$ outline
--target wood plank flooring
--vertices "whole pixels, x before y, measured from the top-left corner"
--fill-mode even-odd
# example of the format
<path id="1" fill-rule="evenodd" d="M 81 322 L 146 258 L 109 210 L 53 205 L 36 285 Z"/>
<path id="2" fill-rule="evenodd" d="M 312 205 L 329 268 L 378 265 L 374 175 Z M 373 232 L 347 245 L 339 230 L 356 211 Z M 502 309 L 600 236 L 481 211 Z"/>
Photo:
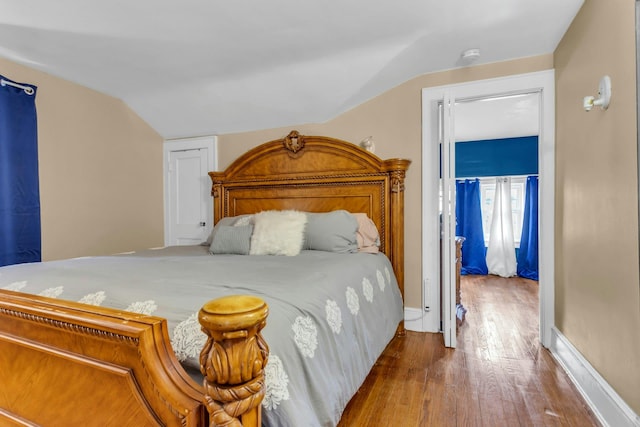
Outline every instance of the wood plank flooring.
<path id="1" fill-rule="evenodd" d="M 458 349 L 444 348 L 441 334 L 418 333 L 408 331 L 406 337 L 396 337 L 388 346 L 361 388 L 346 408 L 339 427 L 365 426 L 439 426 L 480 426 L 484 427 L 565 426 L 586 427 L 599 425 L 595 418 L 567 376 L 538 341 L 538 282 L 517 278 L 506 279 L 495 276 L 463 276 L 461 284 L 462 302 L 468 310 L 466 319 L 458 333 Z"/>

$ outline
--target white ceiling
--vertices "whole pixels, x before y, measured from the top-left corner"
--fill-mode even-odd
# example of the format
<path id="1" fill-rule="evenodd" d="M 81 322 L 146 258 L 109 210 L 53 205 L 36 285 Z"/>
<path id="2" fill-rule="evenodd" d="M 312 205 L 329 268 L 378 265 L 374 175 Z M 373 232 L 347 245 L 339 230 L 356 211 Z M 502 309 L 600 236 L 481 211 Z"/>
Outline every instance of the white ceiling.
<path id="1" fill-rule="evenodd" d="M 0 56 L 122 99 L 165 138 L 228 133 L 315 122 L 323 122 L 418 75 L 463 66 L 459 56 L 464 49 L 479 48 L 482 55 L 475 65 L 553 52 L 584 0 L 403 0 L 398 2 L 361 0 L 322 1 L 298 0 L 108 0 L 34 0 L 28 1 L 0 0 Z"/>
<path id="2" fill-rule="evenodd" d="M 459 142 L 466 141 L 518 137 L 539 135 L 540 120 L 539 107 L 539 93 L 534 93 L 493 97 L 470 101 L 456 102 L 455 109 L 455 141 Z"/>

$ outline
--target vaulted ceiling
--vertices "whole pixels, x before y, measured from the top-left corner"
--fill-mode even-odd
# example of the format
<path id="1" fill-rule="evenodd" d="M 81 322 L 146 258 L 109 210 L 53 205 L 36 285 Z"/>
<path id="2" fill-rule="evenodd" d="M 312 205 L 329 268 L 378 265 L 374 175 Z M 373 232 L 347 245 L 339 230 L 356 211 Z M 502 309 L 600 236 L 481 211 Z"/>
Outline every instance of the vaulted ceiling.
<path id="1" fill-rule="evenodd" d="M 481 55 L 474 65 L 552 53 L 581 6 L 584 0 L 410 0 L 394 1 L 347 0 L 337 1 L 280 0 L 109 0 L 46 0 L 14 1 L 0 0 L 0 56 L 88 87 L 123 100 L 165 138 L 227 133 L 326 121 L 418 75 L 464 66 L 460 52 L 472 48 L 480 49 Z"/>

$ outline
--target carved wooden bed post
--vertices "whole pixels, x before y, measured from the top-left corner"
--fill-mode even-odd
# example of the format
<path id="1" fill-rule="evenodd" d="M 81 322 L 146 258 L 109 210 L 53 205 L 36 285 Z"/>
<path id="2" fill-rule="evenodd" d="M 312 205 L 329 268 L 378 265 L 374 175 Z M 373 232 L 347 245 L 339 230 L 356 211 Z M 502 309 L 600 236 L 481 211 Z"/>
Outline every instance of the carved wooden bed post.
<path id="1" fill-rule="evenodd" d="M 393 231 L 391 245 L 391 255 L 390 259 L 404 300 L 404 200 L 405 180 L 406 172 L 410 164 L 410 160 L 400 159 L 391 159 L 384 161 L 385 169 L 390 173 L 391 187 L 391 214 Z"/>
<path id="2" fill-rule="evenodd" d="M 200 356 L 201 371 L 205 377 L 204 382 L 205 393 L 204 402 L 210 414 L 210 426 L 251 427 L 261 427 L 261 402 L 265 394 L 264 371 L 268 358 L 269 349 L 260 332 L 266 324 L 266 318 L 268 314 L 268 307 L 262 299 L 252 296 L 236 296 L 225 297 L 210 301 L 203 306 L 199 313 L 199 321 L 208 338 Z"/>
<path id="3" fill-rule="evenodd" d="M 396 276 L 403 300 L 404 302 L 404 196 L 406 172 L 410 164 L 410 160 L 400 159 L 391 159 L 384 161 L 384 168 L 390 175 L 390 180 L 391 190 L 390 199 L 391 221 L 393 230 L 391 242 L 391 249 L 388 253 Z M 405 336 L 404 319 L 399 324 L 397 333 Z"/>

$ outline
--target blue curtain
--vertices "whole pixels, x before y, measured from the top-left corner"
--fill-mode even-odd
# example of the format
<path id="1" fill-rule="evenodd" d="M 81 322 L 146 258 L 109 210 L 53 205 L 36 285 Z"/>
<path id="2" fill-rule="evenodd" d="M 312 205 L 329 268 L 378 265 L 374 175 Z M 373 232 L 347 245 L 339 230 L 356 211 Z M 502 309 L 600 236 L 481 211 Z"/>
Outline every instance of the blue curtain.
<path id="1" fill-rule="evenodd" d="M 456 235 L 466 238 L 462 246 L 462 263 L 461 274 L 479 274 L 486 275 L 488 272 L 485 255 L 485 247 L 482 223 L 482 217 L 480 199 L 480 183 L 478 179 L 472 180 L 456 180 Z"/>
<path id="2" fill-rule="evenodd" d="M 41 233 L 37 142 L 37 124 L 35 102 L 35 86 L 20 84 L 30 89 L 15 88 L 5 82 L 15 83 L 1 76 L 2 82 L 0 89 L 0 266 L 21 263 L 41 261 Z"/>
<path id="3" fill-rule="evenodd" d="M 538 176 L 528 176 L 526 183 L 525 206 L 521 239 L 517 260 L 517 272 L 518 276 L 538 281 L 538 183 Z"/>

